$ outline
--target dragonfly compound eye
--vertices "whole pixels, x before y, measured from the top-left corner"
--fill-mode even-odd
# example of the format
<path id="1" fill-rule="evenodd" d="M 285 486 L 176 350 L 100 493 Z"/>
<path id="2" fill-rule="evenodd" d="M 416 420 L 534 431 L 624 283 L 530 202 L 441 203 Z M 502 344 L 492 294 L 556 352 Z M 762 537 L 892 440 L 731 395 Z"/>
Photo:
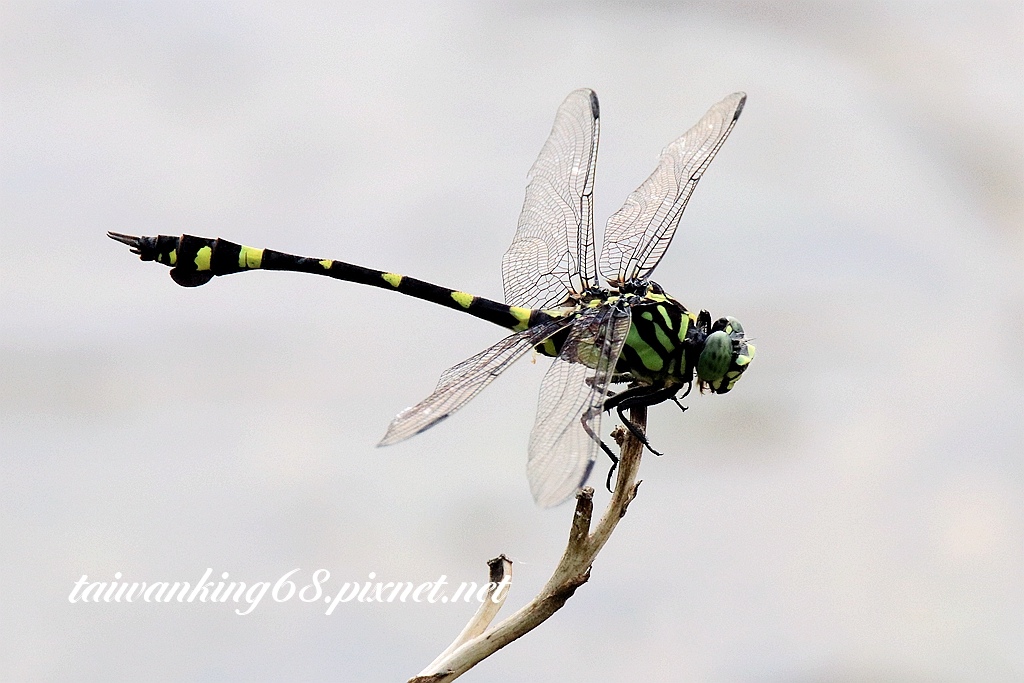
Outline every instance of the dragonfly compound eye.
<path id="1" fill-rule="evenodd" d="M 710 334 L 698 359 L 697 373 L 700 380 L 707 383 L 714 393 L 723 394 L 731 390 L 748 366 L 755 354 L 755 347 L 743 339 L 742 328 L 735 319 L 730 319 L 725 329 L 720 328 Z M 723 319 L 714 326 L 719 327 Z M 731 327 L 731 333 L 727 331 Z"/>
<path id="2" fill-rule="evenodd" d="M 729 334 L 721 329 L 710 334 L 707 338 L 703 349 L 700 354 L 697 365 L 697 372 L 699 379 L 709 384 L 717 392 L 729 368 L 732 355 L 732 348 L 733 344 Z"/>

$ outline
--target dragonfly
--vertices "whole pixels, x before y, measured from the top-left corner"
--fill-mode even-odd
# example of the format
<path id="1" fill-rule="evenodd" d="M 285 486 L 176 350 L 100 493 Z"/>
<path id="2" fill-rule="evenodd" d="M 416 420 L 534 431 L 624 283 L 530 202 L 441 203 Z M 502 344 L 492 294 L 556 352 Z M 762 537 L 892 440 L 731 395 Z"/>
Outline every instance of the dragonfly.
<path id="1" fill-rule="evenodd" d="M 696 124 L 662 151 L 657 168 L 608 220 L 598 259 L 593 228 L 593 194 L 600 124 L 599 101 L 593 90 L 581 89 L 570 93 L 558 109 L 552 130 L 528 176 L 525 199 L 512 244 L 502 258 L 504 303 L 397 274 L 330 259 L 312 258 L 190 235 L 140 237 L 111 232 L 107 236 L 130 247 L 141 259 L 169 266 L 172 280 L 183 287 L 201 286 L 217 276 L 256 270 L 303 272 L 388 289 L 468 314 L 511 330 L 510 336 L 443 372 L 433 394 L 395 416 L 379 445 L 392 445 L 422 432 L 455 413 L 527 352 L 534 350 L 554 360 L 542 379 L 535 423 L 529 438 L 527 473 L 531 492 L 538 505 L 549 508 L 570 499 L 587 481 L 599 451 L 605 452 L 616 464 L 616 455 L 601 440 L 601 414 L 616 410 L 621 421 L 653 453 L 644 431 L 630 421 L 624 410 L 684 398 L 696 383 L 702 393 L 727 394 L 746 371 L 756 351 L 733 316 L 713 319 L 708 311 L 692 312 L 649 278 L 670 244 L 694 188 L 732 130 L 745 104 L 745 93 L 734 93 L 711 107 Z"/>

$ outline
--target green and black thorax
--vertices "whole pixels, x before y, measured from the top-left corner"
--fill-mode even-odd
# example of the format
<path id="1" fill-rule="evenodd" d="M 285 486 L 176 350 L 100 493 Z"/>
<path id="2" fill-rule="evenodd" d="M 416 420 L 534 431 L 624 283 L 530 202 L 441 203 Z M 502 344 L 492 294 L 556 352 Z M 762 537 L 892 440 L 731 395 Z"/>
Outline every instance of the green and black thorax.
<path id="1" fill-rule="evenodd" d="M 631 325 L 615 369 L 617 382 L 637 384 L 659 388 L 689 386 L 697 375 L 702 390 L 707 389 L 715 393 L 727 393 L 746 369 L 754 353 L 753 346 L 744 340 L 742 326 L 732 317 L 721 318 L 713 323 L 709 311 L 691 312 L 680 302 L 666 293 L 660 285 L 651 281 L 636 280 L 618 288 L 589 290 L 577 300 L 568 302 L 568 306 L 580 309 L 614 305 L 621 302 L 630 310 Z M 545 355 L 556 357 L 568 332 L 563 330 L 537 349 Z M 550 314 L 566 308 L 544 311 Z"/>
<path id="2" fill-rule="evenodd" d="M 662 386 L 687 381 L 693 374 L 703 340 L 696 325 L 697 317 L 686 309 L 680 302 L 665 294 L 661 287 L 653 282 L 626 289 L 590 289 L 576 300 L 570 300 L 565 307 L 544 311 L 550 314 L 567 310 L 573 312 L 607 306 L 622 305 L 630 310 L 631 326 L 615 370 L 617 380 Z M 560 352 L 568 331 L 562 331 L 537 349 L 543 354 L 554 357 Z"/>

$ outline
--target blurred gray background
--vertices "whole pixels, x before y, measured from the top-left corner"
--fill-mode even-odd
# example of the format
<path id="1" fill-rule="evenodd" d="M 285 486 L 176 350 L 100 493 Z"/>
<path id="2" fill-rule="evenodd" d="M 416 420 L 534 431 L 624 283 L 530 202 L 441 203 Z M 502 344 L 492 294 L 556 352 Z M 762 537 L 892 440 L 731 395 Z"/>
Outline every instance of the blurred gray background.
<path id="1" fill-rule="evenodd" d="M 450 642 L 472 611 L 467 605 L 342 605 L 328 618 L 322 604 L 265 601 L 243 618 L 229 605 L 69 604 L 75 580 L 197 581 L 207 567 L 247 583 L 328 568 L 335 586 L 344 581 L 483 580 L 486 560 L 503 551 L 517 563 L 508 614 L 542 586 L 562 551 L 572 508 L 535 508 L 524 477 L 526 444 L 546 361 L 523 361 L 450 421 L 397 447 L 374 449 L 394 413 L 429 394 L 442 370 L 499 339 L 503 331 L 464 315 L 374 289 L 293 274 L 255 272 L 186 291 L 103 233 L 196 234 L 387 269 L 501 299 L 500 259 L 514 232 L 527 174 L 564 95 L 586 85 L 601 95 L 603 138 L 595 197 L 599 227 L 654 167 L 659 151 L 727 93 L 745 89 L 750 99 L 737 127 L 695 194 L 656 279 L 688 306 L 739 317 L 759 347 L 753 368 L 730 396 L 692 396 L 685 415 L 670 403 L 651 410 L 651 437 L 667 455 L 643 462 L 641 494 L 594 567 L 592 580 L 549 622 L 466 675 L 473 681 L 1024 681 L 1024 299 L 1022 219 L 1024 88 L 1024 8 L 1021 3 L 808 2 L 227 4 L 199 3 L 3 3 L 0 7 L 0 223 L 0 680 L 395 681 L 415 674 Z"/>

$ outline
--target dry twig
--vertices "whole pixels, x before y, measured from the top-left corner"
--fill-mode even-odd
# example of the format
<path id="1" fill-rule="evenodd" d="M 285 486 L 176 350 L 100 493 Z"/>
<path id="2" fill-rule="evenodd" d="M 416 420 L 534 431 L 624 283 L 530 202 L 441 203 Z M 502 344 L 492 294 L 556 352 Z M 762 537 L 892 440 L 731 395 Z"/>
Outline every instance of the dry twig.
<path id="1" fill-rule="evenodd" d="M 594 529 L 590 530 L 593 513 L 593 488 L 583 488 L 577 495 L 576 507 L 566 549 L 552 576 L 532 601 L 492 628 L 487 628 L 504 601 L 507 591 L 498 589 L 496 599 L 492 600 L 496 584 L 508 583 L 511 576 L 511 563 L 504 555 L 489 561 L 491 587 L 487 599 L 453 643 L 433 662 L 408 683 L 439 683 L 452 681 L 490 655 L 540 625 L 564 604 L 577 588 L 589 579 L 592 564 L 636 495 L 640 482 L 636 480 L 643 448 L 639 440 L 621 426 L 612 435 L 620 446 L 620 459 L 614 492 L 605 511 Z M 643 431 L 646 427 L 646 407 L 631 408 L 630 419 Z"/>

